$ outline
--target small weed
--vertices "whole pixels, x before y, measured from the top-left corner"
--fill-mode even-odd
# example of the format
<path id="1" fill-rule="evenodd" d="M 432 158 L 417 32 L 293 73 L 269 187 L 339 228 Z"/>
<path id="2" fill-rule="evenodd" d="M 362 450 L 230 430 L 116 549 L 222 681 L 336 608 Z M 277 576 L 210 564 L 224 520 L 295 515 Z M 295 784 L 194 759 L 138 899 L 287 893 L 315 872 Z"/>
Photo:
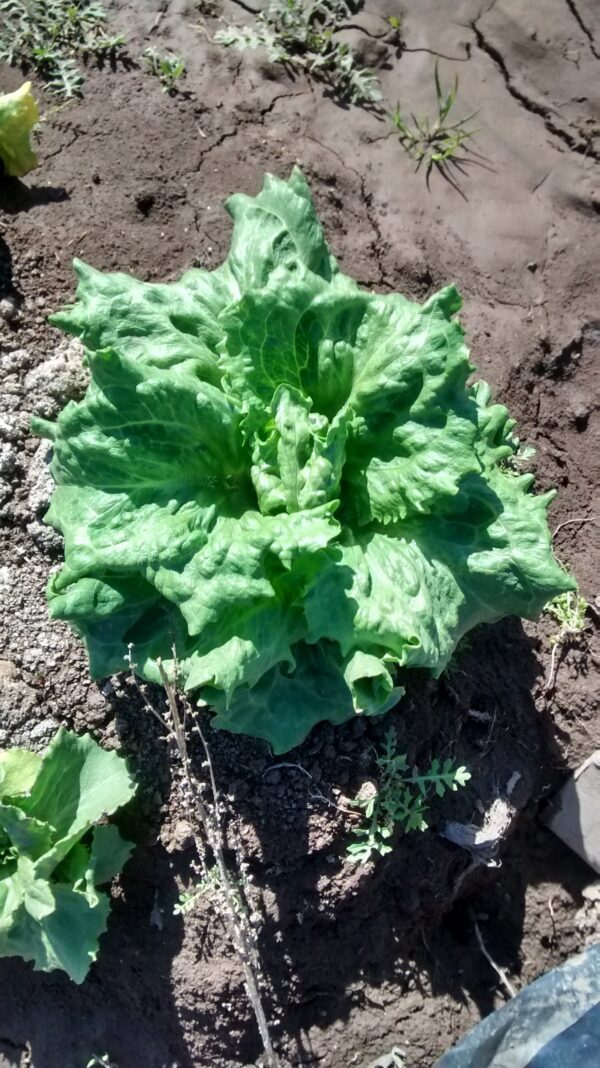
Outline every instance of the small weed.
<path id="1" fill-rule="evenodd" d="M 350 804 L 363 810 L 366 823 L 352 832 L 360 841 L 351 843 L 347 848 L 350 859 L 366 864 L 376 852 L 383 856 L 393 849 L 389 843 L 396 825 L 401 825 L 405 832 L 413 830 L 426 830 L 428 825 L 424 818 L 432 791 L 440 798 L 449 790 L 455 791 L 472 777 L 464 766 L 455 768 L 449 758 L 442 763 L 437 758 L 433 760 L 427 772 L 421 774 L 417 768 L 408 769 L 406 755 L 396 754 L 396 733 L 391 727 L 386 734 L 383 753 L 377 757 L 377 766 L 380 773 L 378 785 L 358 795 Z"/>
<path id="2" fill-rule="evenodd" d="M 144 52 L 142 57 L 150 73 L 159 78 L 164 91 L 173 94 L 179 91 L 179 81 L 186 75 L 186 64 L 181 57 L 171 54 L 160 55 L 154 47 L 149 47 Z"/>
<path id="3" fill-rule="evenodd" d="M 549 638 L 552 651 L 550 669 L 546 687 L 546 693 L 553 689 L 557 668 L 557 660 L 561 651 L 566 644 L 574 641 L 585 628 L 586 616 L 588 605 L 584 598 L 574 591 L 568 591 L 549 602 L 545 607 L 545 611 L 552 615 L 559 625 L 559 630 Z"/>
<path id="4" fill-rule="evenodd" d="M 518 476 L 522 474 L 524 469 L 536 455 L 536 451 L 535 447 L 523 443 L 513 437 L 513 442 L 515 449 L 514 453 L 503 460 L 500 461 L 500 467 L 508 473 L 512 473 Z"/>
<path id="5" fill-rule="evenodd" d="M 267 7 L 256 15 L 254 23 L 248 26 L 229 26 L 215 34 L 214 41 L 241 50 L 264 47 L 270 59 L 295 69 L 300 69 L 329 84 L 336 97 L 345 103 L 358 104 L 371 104 L 381 100 L 381 91 L 378 77 L 370 70 L 362 66 L 348 44 L 332 38 L 348 18 L 360 8 L 360 4 L 339 0 L 271 0 Z"/>
<path id="6" fill-rule="evenodd" d="M 402 15 L 390 15 L 385 20 L 389 29 L 386 39 L 389 43 L 397 47 L 402 47 L 402 35 L 403 19 Z"/>
<path id="7" fill-rule="evenodd" d="M 107 15 L 103 7 L 94 0 L 0 0 L 0 59 L 11 65 L 21 65 L 27 69 L 33 68 L 46 82 L 50 90 L 58 96 L 67 99 L 81 95 L 84 79 L 83 73 L 77 62 L 78 58 L 114 56 L 125 43 L 122 36 L 109 36 L 105 30 Z"/>
<path id="8" fill-rule="evenodd" d="M 178 901 L 173 910 L 173 915 L 182 915 L 192 911 L 199 898 L 212 891 L 218 887 L 220 882 L 218 869 L 216 865 L 208 869 L 207 875 L 189 889 L 180 893 Z"/>
<path id="9" fill-rule="evenodd" d="M 545 609 L 559 624 L 559 631 L 550 638 L 551 645 L 556 645 L 577 636 L 585 627 L 585 618 L 588 606 L 584 598 L 575 592 L 570 591 L 560 595 L 546 605 Z"/>
<path id="10" fill-rule="evenodd" d="M 468 128 L 468 124 L 478 112 L 474 112 L 455 122 L 450 121 L 450 113 L 455 103 L 458 90 L 459 81 L 457 76 L 452 87 L 448 92 L 442 89 L 439 77 L 438 64 L 436 60 L 434 75 L 437 109 L 437 115 L 432 121 L 428 116 L 418 118 L 411 112 L 409 121 L 404 117 L 399 103 L 389 117 L 400 136 L 400 141 L 405 150 L 417 163 L 416 170 L 425 165 L 427 185 L 433 168 L 461 192 L 448 167 L 453 166 L 464 174 L 462 164 L 478 162 L 483 166 L 483 157 L 466 145 L 467 156 L 459 156 L 460 151 L 475 135 L 477 131 Z"/>

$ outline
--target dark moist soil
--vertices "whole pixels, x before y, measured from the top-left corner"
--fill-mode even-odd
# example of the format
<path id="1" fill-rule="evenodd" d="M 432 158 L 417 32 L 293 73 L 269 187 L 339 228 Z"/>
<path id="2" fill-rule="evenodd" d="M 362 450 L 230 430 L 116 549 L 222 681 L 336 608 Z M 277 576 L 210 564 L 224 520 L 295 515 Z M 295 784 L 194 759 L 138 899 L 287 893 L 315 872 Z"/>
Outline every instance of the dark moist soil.
<path id="1" fill-rule="evenodd" d="M 505 998 L 497 977 L 477 947 L 475 918 L 488 948 L 518 989 L 598 936 L 598 915 L 582 895 L 595 877 L 538 819 L 544 801 L 600 742 L 598 709 L 599 429 L 600 344 L 598 214 L 600 24 L 593 0 L 496 1 L 481 15 L 481 0 L 427 0 L 404 8 L 404 49 L 380 55 L 378 7 L 369 3 L 346 36 L 385 60 L 380 73 L 387 97 L 422 115 L 432 110 L 435 55 L 445 84 L 460 75 L 457 118 L 479 108 L 477 149 L 488 159 L 452 173 L 461 193 L 434 171 L 429 188 L 381 117 L 357 108 L 341 108 L 322 88 L 291 77 L 256 53 L 242 57 L 211 44 L 215 19 L 199 32 L 194 4 L 140 2 L 110 5 L 111 24 L 127 33 L 133 58 L 150 43 L 183 55 L 189 68 L 182 93 L 170 98 L 155 79 L 128 63 L 88 72 L 84 100 L 56 112 L 47 100 L 39 140 L 40 168 L 24 181 L 0 184 L 1 563 L 0 742 L 44 748 L 59 722 L 128 752 L 142 785 L 137 802 L 121 823 L 139 846 L 113 890 L 114 906 L 98 962 L 81 988 L 59 973 L 39 974 L 17 958 L 0 960 L 0 1065 L 77 1068 L 106 1053 L 114 1068 L 228 1068 L 255 1063 L 261 1053 L 236 960 L 209 895 L 184 916 L 173 914 L 179 895 L 195 879 L 189 826 L 160 730 L 124 681 L 91 684 L 78 641 L 47 617 L 43 586 L 61 556 L 59 539 L 40 522 L 48 502 L 47 447 L 27 433 L 31 411 L 50 417 L 86 387 L 79 348 L 46 325 L 46 315 L 73 296 L 72 256 L 148 279 L 174 280 L 188 265 L 216 266 L 226 254 L 231 227 L 222 202 L 233 191 L 257 192 L 265 170 L 285 177 L 297 160 L 309 178 L 330 244 L 346 270 L 365 285 L 419 299 L 451 280 L 460 286 L 473 361 L 519 420 L 521 437 L 536 447 L 537 488 L 560 490 L 550 514 L 559 558 L 576 574 L 590 606 L 585 631 L 560 660 L 555 691 L 545 697 L 553 620 L 479 628 L 439 682 L 415 672 L 407 697 L 385 719 L 317 729 L 303 746 L 277 761 L 262 742 L 209 733 L 219 783 L 226 798 L 230 836 L 250 862 L 248 889 L 276 1038 L 283 1065 L 362 1068 L 397 1044 L 407 1049 L 407 1068 L 424 1068 Z M 404 837 L 380 863 L 357 868 L 343 859 L 354 820 L 337 809 L 374 775 L 373 755 L 389 725 L 396 728 L 400 750 L 422 766 L 434 755 L 451 755 L 474 775 L 467 788 L 431 808 L 431 832 Z M 447 819 L 475 820 L 510 789 L 517 813 L 495 867 L 471 869 L 471 857 L 437 833 Z M 21 80 L 17 71 L 1 69 L 0 89 L 13 89 Z M 224 11 L 230 21 L 249 17 L 234 3 Z"/>

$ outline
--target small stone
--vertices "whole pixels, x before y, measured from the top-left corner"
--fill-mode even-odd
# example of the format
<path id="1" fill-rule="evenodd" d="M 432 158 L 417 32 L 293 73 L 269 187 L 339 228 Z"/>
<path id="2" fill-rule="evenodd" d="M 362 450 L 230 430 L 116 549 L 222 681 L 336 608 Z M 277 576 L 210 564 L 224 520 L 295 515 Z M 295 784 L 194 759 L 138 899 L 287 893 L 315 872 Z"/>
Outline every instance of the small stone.
<path id="1" fill-rule="evenodd" d="M 18 316 L 18 307 L 16 299 L 13 296 L 9 295 L 0 300 L 0 316 L 7 322 L 12 322 L 16 320 Z"/>
<path id="2" fill-rule="evenodd" d="M 230 801 L 234 802 L 242 800 L 248 796 L 249 790 L 248 784 L 243 780 L 239 779 L 230 783 L 227 789 L 227 796 Z"/>
<path id="3" fill-rule="evenodd" d="M 179 820 L 175 825 L 173 833 L 178 845 L 182 849 L 189 848 L 193 843 L 193 830 L 191 824 L 185 820 Z"/>
<path id="4" fill-rule="evenodd" d="M 527 270 L 528 270 L 533 273 L 537 270 L 538 266 L 537 262 L 534 261 L 530 261 L 527 265 Z"/>
<path id="5" fill-rule="evenodd" d="M 17 677 L 18 673 L 18 670 L 16 666 L 12 661 L 4 659 L 0 659 L 0 679 L 13 678 Z"/>
<path id="6" fill-rule="evenodd" d="M 570 406 L 576 428 L 579 430 L 584 430 L 587 428 L 591 407 L 589 402 L 583 398 L 577 398 L 571 402 Z"/>
<path id="7" fill-rule="evenodd" d="M 34 741 L 45 739 L 54 733 L 57 728 L 57 724 L 53 718 L 47 718 L 31 727 L 29 732 L 31 740 Z"/>

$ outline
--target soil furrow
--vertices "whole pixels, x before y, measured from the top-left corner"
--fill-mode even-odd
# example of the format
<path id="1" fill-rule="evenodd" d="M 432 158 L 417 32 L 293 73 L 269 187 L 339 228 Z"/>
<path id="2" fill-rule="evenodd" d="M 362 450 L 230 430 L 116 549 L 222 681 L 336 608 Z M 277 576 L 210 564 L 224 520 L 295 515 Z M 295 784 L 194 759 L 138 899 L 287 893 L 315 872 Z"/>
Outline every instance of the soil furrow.
<path id="1" fill-rule="evenodd" d="M 541 117 L 548 131 L 558 138 L 572 151 L 600 161 L 600 151 L 595 149 L 588 140 L 580 140 L 575 137 L 567 130 L 557 125 L 551 116 L 549 108 L 528 96 L 516 87 L 501 51 L 485 37 L 475 20 L 469 24 L 475 35 L 477 46 L 492 59 L 502 76 L 508 92 L 528 111 Z"/>
<path id="2" fill-rule="evenodd" d="M 591 51 L 595 58 L 600 59 L 600 51 L 596 48 L 594 35 L 585 23 L 576 5 L 573 0 L 565 0 L 566 5 L 581 29 L 582 31 L 588 39 Z"/>

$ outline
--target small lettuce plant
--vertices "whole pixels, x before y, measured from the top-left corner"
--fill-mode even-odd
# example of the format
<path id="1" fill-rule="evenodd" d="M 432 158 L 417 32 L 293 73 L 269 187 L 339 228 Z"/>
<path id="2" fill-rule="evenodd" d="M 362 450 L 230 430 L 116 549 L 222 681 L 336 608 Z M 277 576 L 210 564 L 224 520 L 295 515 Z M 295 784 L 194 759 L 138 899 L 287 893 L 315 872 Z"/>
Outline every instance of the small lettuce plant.
<path id="1" fill-rule="evenodd" d="M 108 895 L 97 888 L 108 883 L 120 872 L 134 846 L 123 840 L 115 826 L 99 822 L 130 800 L 136 788 L 124 760 L 115 753 L 102 750 L 89 735 L 82 736 L 60 729 L 43 756 L 18 748 L 0 751 L 0 956 L 20 956 L 33 962 L 35 970 L 63 969 L 77 984 L 82 982 L 97 954 L 99 936 L 105 931 L 110 905 Z"/>
<path id="2" fill-rule="evenodd" d="M 47 589 L 52 617 L 69 621 L 86 645 L 94 678 L 122 670 L 130 643 L 140 676 L 161 683 L 160 659 L 169 675 L 177 667 L 180 683 L 216 711 L 215 726 L 267 739 L 278 753 L 301 742 L 316 722 L 382 713 L 397 702 L 410 669 L 426 668 L 439 677 L 461 637 L 473 627 L 511 614 L 535 619 L 549 599 L 575 586 L 553 557 L 546 513 L 554 494 L 532 495 L 533 475 L 516 475 L 506 461 L 519 450 L 507 409 L 491 402 L 487 385 L 467 383 L 473 370 L 456 315 L 462 301 L 451 285 L 419 305 L 400 295 L 368 292 L 341 272 L 325 241 L 305 179 L 297 168 L 286 182 L 268 175 L 257 198 L 235 195 L 226 205 L 235 223 L 229 256 L 215 271 L 192 269 L 174 284 L 145 283 L 123 274 L 104 274 L 76 260 L 77 302 L 51 318 L 53 323 L 83 340 L 92 382 L 82 402 L 69 402 L 54 425 L 37 418 L 33 428 L 54 442 L 52 469 L 56 486 L 47 520 L 64 535 L 65 565 Z"/>
<path id="3" fill-rule="evenodd" d="M 22 177 L 38 166 L 38 161 L 30 142 L 31 131 L 39 120 L 38 106 L 31 92 L 31 83 L 27 82 L 14 92 L 0 95 L 0 173 L 10 177 Z"/>

